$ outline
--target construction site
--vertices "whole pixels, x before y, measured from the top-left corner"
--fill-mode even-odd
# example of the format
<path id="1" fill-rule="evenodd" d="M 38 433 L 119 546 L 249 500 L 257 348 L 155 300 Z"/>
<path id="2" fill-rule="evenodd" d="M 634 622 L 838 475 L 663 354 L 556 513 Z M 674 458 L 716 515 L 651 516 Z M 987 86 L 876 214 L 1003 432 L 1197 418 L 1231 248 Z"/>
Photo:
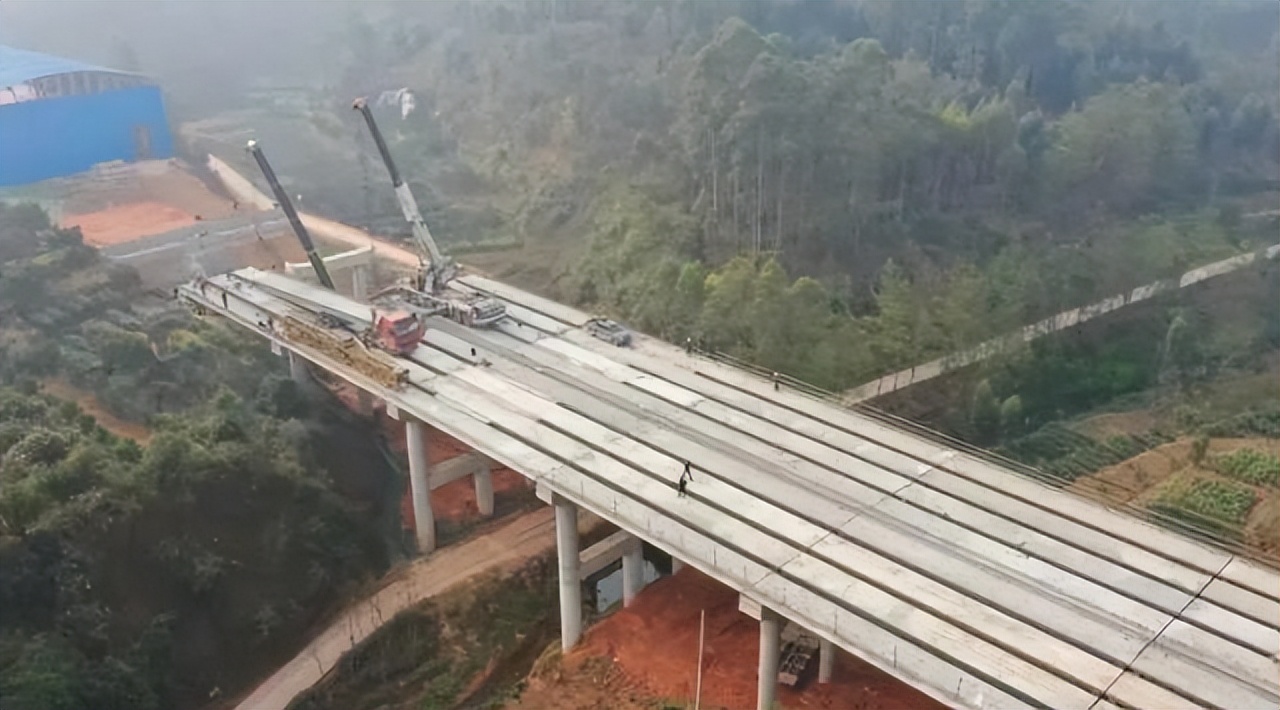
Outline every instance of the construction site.
<path id="1" fill-rule="evenodd" d="M 653 233 L 682 232 L 700 251 L 722 229 L 716 133 L 707 129 L 710 185 L 688 211 L 657 215 L 615 185 L 589 215 L 598 230 L 556 299 L 467 265 L 462 243 L 420 206 L 421 165 L 455 138 L 400 124 L 383 135 L 381 115 L 407 121 L 417 104 L 408 88 L 340 102 L 348 124 L 314 110 L 306 129 L 351 152 L 353 178 L 400 214 L 392 237 L 338 221 L 292 177 L 301 141 L 277 158 L 270 135 L 209 119 L 171 134 L 158 85 L 146 76 L 0 47 L 27 68 L 0 70 L 0 119 L 48 142 L 0 140 L 23 165 L 0 167 L 0 205 L 32 224 L 28 202 L 50 218 L 5 264 L 13 318 L 0 351 L 30 372 L 5 372 L 0 541 L 34 538 L 49 521 L 83 533 L 88 515 L 156 506 L 164 535 L 122 524 L 101 535 L 143 568 L 173 576 L 155 595 L 190 614 L 173 649 L 169 615 L 145 613 L 118 578 L 100 612 L 143 628 L 110 665 L 161 675 L 167 653 L 187 674 L 157 695 L 209 710 L 372 708 L 848 709 L 1077 707 L 1094 709 L 1271 708 L 1280 705 L 1280 576 L 1274 560 L 1279 450 L 1270 413 L 1234 412 L 1234 398 L 1191 412 L 1183 403 L 1232 362 L 1240 389 L 1268 389 L 1278 361 L 1250 338 L 1239 360 L 1211 360 L 1188 334 L 1208 317 L 1188 305 L 1235 286 L 1249 299 L 1268 288 L 1280 244 L 1247 240 L 1271 212 L 1219 214 L 1230 248 L 1183 254 L 1100 300 L 1037 310 L 1031 325 L 972 330 L 953 341 L 947 327 L 996 298 L 957 266 L 956 307 L 938 290 L 932 358 L 855 380 L 840 395 L 737 355 L 748 351 L 818 365 L 797 343 L 821 330 L 831 370 L 855 346 L 832 333 L 885 337 L 866 357 L 893 350 L 887 337 L 926 338 L 904 322 L 910 291 L 937 285 L 898 277 L 892 259 L 871 292 L 878 314 L 860 317 L 807 275 L 790 283 L 773 255 L 782 253 L 785 161 L 777 160 L 776 206 L 769 205 L 763 139 L 757 138 L 751 255 L 742 252 L 737 168 L 732 177 L 733 258 L 716 274 L 675 251 L 645 263 Z M 1067 432 L 1034 429 L 1016 378 L 1036 358 L 1085 379 L 1060 351 L 1032 347 L 1067 333 L 1089 346 L 1082 324 L 1124 308 L 1135 321 L 1179 298 L 1135 356 L 1157 364 L 1169 411 L 1092 413 Z M 268 500 L 280 512 L 226 544 L 269 549 L 306 595 L 265 600 L 229 585 L 240 559 L 183 521 L 182 505 L 208 506 L 235 521 L 241 504 L 261 515 Z M 30 646 L 0 647 L 0 693 L 31 693 L 60 641 L 30 630 Z M 585 131 L 571 100 L 552 122 L 468 158 L 517 184 L 506 149 L 545 132 L 553 143 Z M 755 349 L 719 350 L 688 323 L 645 332 L 616 307 L 624 296 L 655 304 L 645 318 L 697 319 L 699 329 L 733 331 Z M 35 303 L 77 281 L 126 285 L 139 303 L 88 310 L 80 292 L 65 311 Z M 71 555 L 34 544 L 10 556 L 15 600 Z M 47 139 L 43 124 L 73 135 L 54 98 L 104 119 L 100 142 Z M 754 41 L 731 20 L 690 64 L 692 77 Z M 1080 413 L 1140 391 L 1138 366 L 1110 367 L 1109 399 L 1080 395 Z M 231 637 L 253 650 L 230 672 L 199 670 Z M 215 382 L 187 416 L 164 404 L 199 375 Z M 931 209 L 964 193 L 940 167 Z M 960 409 L 963 428 L 994 451 L 931 425 Z M 145 395 L 126 367 L 155 379 L 153 406 L 120 406 Z M 198 615 L 208 607 L 239 604 L 238 626 Z M 365 459 L 333 455 L 345 426 Z M 977 125 L 954 101 L 943 114 L 951 127 Z M 561 197 L 547 189 L 528 201 L 554 213 Z M 904 161 L 896 180 L 899 222 L 910 171 Z M 651 150 L 638 128 L 624 165 Z M 486 266 L 523 259 L 498 248 L 485 251 Z M 547 231 L 587 217 L 564 207 Z M 83 480 L 138 496 L 107 500 Z M 70 512 L 39 512 L 65 490 Z M 522 249 L 533 210 L 527 210 L 511 249 Z M 565 169 L 548 150 L 538 156 L 543 169 Z M 1009 129 L 1022 150 L 1028 119 Z M 978 383 L 972 373 L 985 361 L 999 362 Z M 866 43 L 848 61 L 875 61 Z M 75 583 L 105 586 L 113 571 Z M 944 395 L 915 397 L 928 380 Z M 79 309 L 93 316 L 63 331 Z M 892 397 L 896 411 L 865 404 Z"/>
<path id="2" fill-rule="evenodd" d="M 231 192 L 221 180 L 225 164 L 213 157 L 198 169 L 176 159 L 102 169 L 93 174 L 41 185 L 42 204 L 54 206 L 62 226 L 80 228 L 87 243 L 137 270 L 144 282 L 159 294 L 199 273 L 214 274 L 247 267 L 284 273 L 309 267 L 308 256 L 280 207 Z M 703 707 L 751 707 L 757 684 L 752 662 L 759 635 L 750 619 L 738 613 L 735 592 L 690 569 L 647 587 L 637 604 L 600 619 L 553 678 L 542 675 L 532 681 L 522 707 L 613 707 L 620 687 L 630 688 L 638 708 L 651 706 L 647 698 L 693 698 L 697 682 L 699 612 L 706 611 L 707 626 L 703 644 Z M 784 707 L 865 708 L 923 707 L 928 700 L 879 671 L 844 653 L 834 658 L 834 683 L 817 683 L 817 641 L 783 640 L 789 651 L 782 670 Z M 494 524 L 476 527 L 496 511 L 499 518 L 524 516 L 537 502 L 526 478 L 504 466 L 492 469 L 492 508 L 484 512 L 469 479 L 451 481 L 432 491 L 431 506 L 442 543 L 454 544 L 477 534 L 482 541 Z M 396 283 L 419 262 L 402 246 L 308 216 L 315 226 L 317 253 L 330 256 L 374 245 L 366 288 L 371 292 Z M 381 420 L 390 450 L 407 457 L 406 431 L 350 386 L 333 385 L 333 394 L 352 410 Z M 432 466 L 468 454 L 469 448 L 434 428 L 427 433 L 426 449 Z M 410 486 L 406 480 L 401 507 L 406 536 L 413 537 L 416 524 Z M 351 269 L 334 269 L 337 289 L 349 293 L 357 287 Z M 596 683 L 592 658 L 616 668 L 605 683 Z M 600 704 L 591 702 L 591 695 L 600 694 Z M 232 176 L 230 187 L 243 189 Z"/>

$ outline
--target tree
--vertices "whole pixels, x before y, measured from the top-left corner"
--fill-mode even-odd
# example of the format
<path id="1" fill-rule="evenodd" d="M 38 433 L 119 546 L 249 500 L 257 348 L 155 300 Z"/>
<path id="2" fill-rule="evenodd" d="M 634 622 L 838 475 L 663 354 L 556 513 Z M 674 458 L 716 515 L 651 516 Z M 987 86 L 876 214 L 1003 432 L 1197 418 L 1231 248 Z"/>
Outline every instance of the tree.
<path id="1" fill-rule="evenodd" d="M 1021 396 L 1015 394 L 1005 399 L 1000 406 L 1000 432 L 1003 437 L 1013 437 L 1021 433 L 1024 427 L 1024 415 Z"/>
<path id="2" fill-rule="evenodd" d="M 996 399 L 990 381 L 983 379 L 975 388 L 972 399 L 970 419 L 974 430 L 975 439 L 981 443 L 989 443 L 995 440 L 1000 429 L 1002 409 L 1000 402 Z"/>
<path id="3" fill-rule="evenodd" d="M 874 320 L 874 338 L 872 342 L 872 350 L 882 367 L 902 366 L 910 363 L 919 356 L 922 326 L 916 293 L 904 270 L 891 259 L 881 271 L 875 296 L 878 313 Z"/>
<path id="4" fill-rule="evenodd" d="M 1194 166 L 1196 138 L 1190 119 L 1173 88 L 1162 84 L 1139 83 L 1131 86 L 1114 88 L 1089 100 L 1080 112 L 1069 114 L 1060 123 L 1060 142 L 1050 158 L 1057 188 L 1072 199 L 1063 201 L 1062 205 L 1076 209 L 1103 205 L 1122 210 L 1153 204 L 1158 198 L 1172 195 L 1185 188 L 1190 169 Z"/>

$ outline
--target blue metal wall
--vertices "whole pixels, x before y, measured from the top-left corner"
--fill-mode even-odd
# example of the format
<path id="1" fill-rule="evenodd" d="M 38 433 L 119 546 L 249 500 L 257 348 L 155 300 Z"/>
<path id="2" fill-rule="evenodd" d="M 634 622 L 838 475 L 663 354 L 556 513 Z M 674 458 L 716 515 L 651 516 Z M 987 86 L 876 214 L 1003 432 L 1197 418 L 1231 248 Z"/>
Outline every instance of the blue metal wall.
<path id="1" fill-rule="evenodd" d="M 150 142 L 149 159 L 165 159 L 173 156 L 173 143 L 158 86 L 147 86 L 88 95 L 44 99 L 0 106 L 0 186 L 21 185 L 85 171 L 95 164 L 115 160 L 133 161 L 138 159 L 136 136 L 137 126 L 147 127 Z"/>

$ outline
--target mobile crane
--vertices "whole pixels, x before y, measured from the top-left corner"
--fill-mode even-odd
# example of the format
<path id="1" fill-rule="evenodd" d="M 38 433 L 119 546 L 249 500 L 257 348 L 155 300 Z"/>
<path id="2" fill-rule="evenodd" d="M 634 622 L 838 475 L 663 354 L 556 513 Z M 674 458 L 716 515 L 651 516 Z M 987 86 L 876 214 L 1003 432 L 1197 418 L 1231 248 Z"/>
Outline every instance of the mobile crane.
<path id="1" fill-rule="evenodd" d="M 358 343 L 366 348 L 371 346 L 395 355 L 405 355 L 416 349 L 426 330 L 425 319 L 404 304 L 391 302 L 372 309 L 369 326 L 357 323 L 344 313 L 333 311 L 317 304 L 294 304 L 314 314 L 314 324 L 294 317 L 285 324 L 286 336 L 325 351 L 351 363 L 362 363 L 381 379 L 387 380 L 386 367 L 396 368 L 376 357 L 354 358 L 350 352 L 353 345 L 350 338 L 339 335 L 335 330 L 344 330 L 356 336 Z M 321 283 L 326 289 L 335 290 L 333 281 L 309 234 L 257 142 L 250 139 L 246 148 L 256 161 L 303 248 Z M 277 294 L 291 301 L 295 300 L 285 294 Z"/>
<path id="2" fill-rule="evenodd" d="M 422 216 L 409 186 L 404 182 L 366 100 L 358 97 L 351 106 L 362 114 L 390 176 L 395 193 L 405 219 L 410 225 L 420 261 L 419 269 L 411 285 L 394 286 L 374 295 L 371 302 L 378 303 L 388 299 L 402 303 L 424 316 L 443 313 L 453 320 L 472 327 L 488 327 L 500 321 L 506 316 L 506 308 L 500 301 L 475 294 L 465 294 L 448 288 L 448 284 L 458 273 L 458 266 L 439 249 Z"/>

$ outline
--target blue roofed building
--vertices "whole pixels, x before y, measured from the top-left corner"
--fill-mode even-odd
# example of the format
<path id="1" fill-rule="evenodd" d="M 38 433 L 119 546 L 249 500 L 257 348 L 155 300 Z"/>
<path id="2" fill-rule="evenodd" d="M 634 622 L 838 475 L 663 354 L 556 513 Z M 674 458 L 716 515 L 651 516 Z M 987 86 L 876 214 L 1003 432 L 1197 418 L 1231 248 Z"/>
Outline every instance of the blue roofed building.
<path id="1" fill-rule="evenodd" d="M 0 187 L 28 184 L 51 178 L 75 175 L 103 162 L 166 159 L 173 156 L 173 142 L 159 86 L 148 77 L 0 45 Z"/>

